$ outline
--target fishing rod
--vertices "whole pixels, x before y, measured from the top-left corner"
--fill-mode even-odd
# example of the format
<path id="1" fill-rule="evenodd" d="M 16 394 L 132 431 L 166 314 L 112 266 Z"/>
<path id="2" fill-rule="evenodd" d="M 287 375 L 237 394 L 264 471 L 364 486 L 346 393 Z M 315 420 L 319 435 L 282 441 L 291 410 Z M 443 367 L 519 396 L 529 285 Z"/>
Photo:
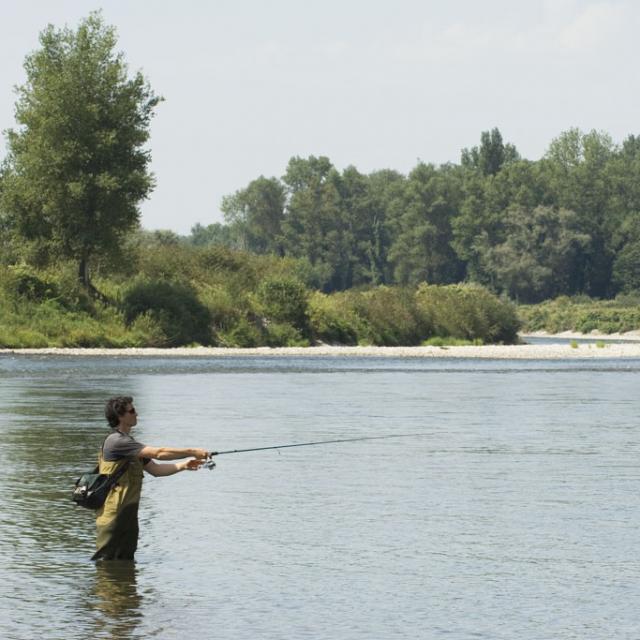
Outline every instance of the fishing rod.
<path id="1" fill-rule="evenodd" d="M 378 436 L 359 437 L 353 438 L 336 439 L 298 443 L 270 446 L 240 449 L 227 450 L 223 451 L 213 451 L 209 453 L 209 458 L 202 466 L 212 471 L 216 465 L 212 458 L 215 456 L 258 451 L 273 450 L 296 447 L 311 446 L 327 444 L 353 442 L 360 441 L 411 437 L 420 436 L 426 434 L 413 433 L 408 434 L 397 434 Z"/>

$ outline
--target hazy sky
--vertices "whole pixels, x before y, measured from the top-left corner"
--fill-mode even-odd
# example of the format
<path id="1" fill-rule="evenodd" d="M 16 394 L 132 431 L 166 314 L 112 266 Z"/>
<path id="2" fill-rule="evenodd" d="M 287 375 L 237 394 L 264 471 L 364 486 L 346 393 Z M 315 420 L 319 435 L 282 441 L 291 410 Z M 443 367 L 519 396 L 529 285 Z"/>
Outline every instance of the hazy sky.
<path id="1" fill-rule="evenodd" d="M 619 143 L 630 133 L 638 134 L 640 26 L 640 3 L 629 0 L 468 0 L 210 0 L 106 0 L 99 4 L 85 0 L 1 0 L 0 45 L 0 130 L 14 126 L 14 86 L 24 81 L 22 65 L 26 54 L 38 46 L 38 33 L 48 24 L 74 26 L 93 9 L 102 9 L 105 21 L 118 29 L 119 43 L 131 70 L 141 69 L 157 93 L 165 97 L 154 118 L 150 145 L 158 187 L 142 207 L 142 225 L 148 229 L 164 228 L 187 234 L 196 221 L 205 224 L 222 220 L 219 207 L 222 196 L 233 193 L 261 175 L 281 177 L 291 156 L 327 155 L 339 170 L 353 163 L 362 173 L 389 167 L 406 174 L 419 160 L 437 163 L 459 160 L 461 148 L 477 145 L 481 131 L 499 126 L 505 140 L 514 143 L 524 157 L 538 159 L 555 136 L 571 127 L 605 130 Z"/>

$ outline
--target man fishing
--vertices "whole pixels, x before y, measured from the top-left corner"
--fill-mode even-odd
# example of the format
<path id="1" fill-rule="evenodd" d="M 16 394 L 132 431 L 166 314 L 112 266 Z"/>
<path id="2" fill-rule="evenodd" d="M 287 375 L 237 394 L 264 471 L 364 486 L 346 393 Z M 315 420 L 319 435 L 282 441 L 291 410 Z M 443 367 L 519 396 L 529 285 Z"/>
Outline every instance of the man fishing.
<path id="1" fill-rule="evenodd" d="M 137 423 L 137 415 L 132 396 L 113 397 L 106 403 L 105 416 L 113 432 L 105 439 L 99 458 L 99 472 L 105 474 L 113 474 L 124 469 L 116 484 L 109 493 L 104 504 L 97 512 L 96 525 L 97 529 L 96 550 L 92 560 L 133 559 L 137 546 L 139 529 L 138 524 L 138 510 L 143 478 L 143 470 L 156 477 L 172 475 L 185 470 L 196 471 L 210 455 L 205 449 L 187 448 L 155 447 L 143 444 L 135 440 L 129 433 Z M 186 458 L 192 458 L 182 462 L 167 464 L 159 464 L 154 460 L 180 460 Z"/>

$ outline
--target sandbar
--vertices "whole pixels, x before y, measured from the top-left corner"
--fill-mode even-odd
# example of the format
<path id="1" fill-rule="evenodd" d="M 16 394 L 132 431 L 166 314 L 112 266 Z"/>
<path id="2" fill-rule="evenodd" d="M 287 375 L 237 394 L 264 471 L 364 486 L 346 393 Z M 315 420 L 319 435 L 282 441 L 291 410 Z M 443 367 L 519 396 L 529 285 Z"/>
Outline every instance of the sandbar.
<path id="1" fill-rule="evenodd" d="M 567 333 L 551 336 L 568 340 L 559 344 L 538 344 L 459 346 L 395 346 L 391 347 L 371 346 L 344 346 L 324 345 L 308 347 L 285 347 L 231 348 L 209 347 L 147 348 L 49 348 L 27 349 L 0 349 L 0 355 L 80 356 L 157 357 L 284 357 L 288 356 L 307 357 L 370 357 L 415 358 L 532 359 L 597 359 L 640 358 L 640 332 L 613 335 Z M 520 336 L 526 341 L 528 336 L 543 337 L 549 334 L 539 333 Z M 588 340 L 570 343 L 571 339 Z M 622 342 L 607 342 L 614 339 Z"/>

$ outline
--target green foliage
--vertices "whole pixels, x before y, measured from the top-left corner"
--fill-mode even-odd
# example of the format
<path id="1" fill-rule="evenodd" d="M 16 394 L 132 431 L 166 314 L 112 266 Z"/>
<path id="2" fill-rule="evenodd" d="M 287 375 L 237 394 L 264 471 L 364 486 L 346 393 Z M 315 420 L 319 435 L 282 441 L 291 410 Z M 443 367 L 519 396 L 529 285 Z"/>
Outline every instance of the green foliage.
<path id="1" fill-rule="evenodd" d="M 138 224 L 138 203 L 150 193 L 154 181 L 147 170 L 151 155 L 145 147 L 153 110 L 159 101 L 139 72 L 129 79 L 123 55 L 115 52 L 116 37 L 114 28 L 105 26 L 99 13 L 93 13 L 74 30 L 49 27 L 40 34 L 40 48 L 28 55 L 25 62 L 26 83 L 17 90 L 16 118 L 20 129 L 7 131 L 9 153 L 2 179 L 1 204 L 17 234 L 27 242 L 44 244 L 52 254 L 76 260 L 84 285 L 89 286 L 88 262 L 100 255 L 119 252 L 122 239 Z"/>
<path id="2" fill-rule="evenodd" d="M 219 223 L 215 223 L 205 226 L 198 223 L 192 227 L 191 232 L 187 239 L 189 243 L 195 246 L 219 245 L 230 246 L 234 246 L 234 239 L 231 231 L 231 227 Z"/>
<path id="3" fill-rule="evenodd" d="M 196 292 L 191 288 L 183 284 L 166 281 L 140 281 L 132 286 L 124 295 L 122 303 L 125 322 L 130 325 L 141 316 L 146 315 L 158 324 L 165 337 L 165 346 L 176 346 L 194 343 L 206 345 L 212 343 L 211 324 L 211 313 L 198 299 Z"/>
<path id="4" fill-rule="evenodd" d="M 61 304 L 59 300 L 50 299 L 37 302 L 22 298 L 19 304 L 13 305 L 5 295 L 6 287 L 0 288 L 0 347 L 11 348 L 66 347 L 122 347 L 163 346 L 164 336 L 160 340 L 160 330 L 149 318 L 142 318 L 133 323 L 131 327 L 126 327 L 121 313 L 116 309 L 95 303 L 90 313 L 79 308 L 73 309 Z"/>
<path id="5" fill-rule="evenodd" d="M 355 297 L 354 302 L 355 311 L 362 321 L 362 326 L 359 337 L 359 343 L 368 344 L 394 346 L 419 344 L 424 336 L 429 334 L 429 328 L 418 313 L 413 289 L 407 288 L 391 288 L 384 285 L 371 290 L 363 292 Z"/>
<path id="6" fill-rule="evenodd" d="M 422 285 L 416 289 L 380 287 L 367 291 L 353 291 L 336 293 L 329 296 L 317 293 L 312 296 L 310 303 L 310 314 L 314 337 L 322 342 L 344 344 L 406 345 L 431 344 L 474 343 L 516 342 L 519 323 L 513 305 L 502 301 L 481 286 L 452 286 Z"/>
<path id="7" fill-rule="evenodd" d="M 545 331 L 551 333 L 570 331 L 585 333 L 596 331 L 604 333 L 612 333 L 632 331 L 640 329 L 640 299 L 636 296 L 621 296 L 613 300 L 592 300 L 583 296 L 571 298 L 564 296 L 536 305 L 523 305 L 518 308 L 518 314 L 523 324 L 523 330 L 527 332 L 536 331 Z"/>
<path id="8" fill-rule="evenodd" d="M 265 342 L 267 346 L 274 347 L 304 347 L 309 346 L 309 340 L 303 336 L 302 332 L 290 324 L 286 323 L 269 323 L 266 330 Z"/>
<path id="9" fill-rule="evenodd" d="M 463 149 L 461 157 L 461 164 L 468 168 L 480 171 L 482 175 L 487 176 L 489 175 L 494 176 L 502 169 L 505 164 L 513 163 L 519 159 L 519 155 L 515 147 L 510 144 L 504 144 L 500 130 L 495 128 L 490 131 L 481 132 L 481 146 L 470 149 Z"/>
<path id="10" fill-rule="evenodd" d="M 455 213 L 459 187 L 455 173 L 437 169 L 432 165 L 419 164 L 409 175 L 403 196 L 402 213 L 394 218 L 394 239 L 389 251 L 388 258 L 393 270 L 395 281 L 401 284 L 409 284 L 414 285 L 425 281 L 436 284 L 444 284 L 458 281 L 463 273 L 463 266 L 456 256 L 451 243 L 453 239 L 451 222 Z"/>
<path id="11" fill-rule="evenodd" d="M 421 162 L 405 177 L 388 169 L 364 176 L 351 166 L 339 173 L 327 157 L 292 158 L 282 180 L 259 178 L 226 200 L 228 237 L 244 238 L 241 245 L 258 252 L 273 251 L 308 261 L 313 286 L 327 292 L 384 284 L 391 285 L 446 284 L 469 280 L 528 303 L 560 295 L 586 294 L 603 298 L 640 287 L 637 222 L 640 208 L 640 141 L 631 135 L 619 147 L 603 132 L 570 129 L 553 140 L 545 157 L 535 162 L 521 159 L 514 145 L 505 144 L 499 129 L 482 132 L 480 145 L 463 151 L 460 164 L 436 166 Z"/>
<path id="12" fill-rule="evenodd" d="M 358 337 L 362 324 L 351 302 L 353 295 L 346 293 L 335 293 L 330 296 L 319 292 L 314 292 L 311 296 L 309 302 L 309 311 L 310 323 L 313 328 L 314 340 L 329 344 L 346 345 L 358 345 Z"/>
<path id="13" fill-rule="evenodd" d="M 31 270 L 23 267 L 19 268 L 20 267 L 7 270 L 3 279 L 3 287 L 6 295 L 15 300 L 19 299 L 37 302 L 42 302 L 46 300 L 52 300 L 59 297 L 59 291 L 56 283 L 45 279 Z"/>
<path id="14" fill-rule="evenodd" d="M 246 318 L 240 318 L 231 328 L 225 331 L 221 331 L 219 335 L 219 341 L 221 346 L 228 347 L 252 348 L 262 345 L 262 338 L 263 334 L 261 326 L 260 328 L 253 322 Z"/>
<path id="15" fill-rule="evenodd" d="M 236 347 L 276 346 L 305 346 L 313 342 L 342 344 L 416 345 L 435 337 L 449 343 L 453 340 L 490 342 L 511 340 L 516 333 L 509 306 L 479 286 L 380 287 L 327 294 L 310 290 L 295 275 L 305 271 L 298 262 L 271 256 L 258 256 L 218 246 L 197 248 L 184 243 L 169 246 L 155 241 L 138 246 L 137 264 L 145 269 L 133 282 L 123 273 L 96 281 L 112 302 L 104 304 L 89 298 L 75 278 L 72 264 L 63 263 L 51 272 L 0 267 L 0 344 L 13 347 L 30 346 L 178 346 L 196 343 Z M 158 278 L 157 273 L 173 269 L 171 280 Z"/>
<path id="16" fill-rule="evenodd" d="M 524 207 L 516 207 L 509 210 L 509 217 L 505 225 L 506 239 L 502 242 L 486 249 L 483 261 L 485 270 L 495 283 L 501 283 L 496 288 L 508 294 L 510 298 L 526 302 L 534 302 L 553 297 L 560 292 L 573 293 L 579 290 L 581 278 L 580 273 L 586 251 L 591 239 L 588 235 L 580 232 L 576 214 L 567 210 L 538 206 L 532 210 Z"/>
<path id="17" fill-rule="evenodd" d="M 460 338 L 473 341 L 478 340 L 487 343 L 500 343 L 509 344 L 517 342 L 517 334 L 520 326 L 515 307 L 507 301 L 501 300 L 486 289 L 477 285 L 452 285 L 440 287 L 426 284 L 419 287 L 416 295 L 417 305 L 420 313 L 432 329 L 435 336 Z"/>
<path id="18" fill-rule="evenodd" d="M 308 292 L 302 283 L 291 279 L 283 278 L 269 278 L 262 281 L 258 287 L 256 295 L 259 311 L 267 320 L 276 322 L 287 323 L 303 332 L 308 332 L 308 323 L 307 308 Z"/>
<path id="19" fill-rule="evenodd" d="M 282 184 L 275 178 L 268 179 L 262 176 L 250 183 L 248 187 L 224 198 L 221 208 L 230 227 L 234 231 L 231 235 L 236 245 L 240 248 L 258 253 L 275 253 L 282 256 L 282 223 L 284 215 L 285 197 L 285 190 Z"/>

